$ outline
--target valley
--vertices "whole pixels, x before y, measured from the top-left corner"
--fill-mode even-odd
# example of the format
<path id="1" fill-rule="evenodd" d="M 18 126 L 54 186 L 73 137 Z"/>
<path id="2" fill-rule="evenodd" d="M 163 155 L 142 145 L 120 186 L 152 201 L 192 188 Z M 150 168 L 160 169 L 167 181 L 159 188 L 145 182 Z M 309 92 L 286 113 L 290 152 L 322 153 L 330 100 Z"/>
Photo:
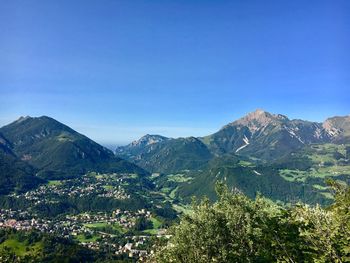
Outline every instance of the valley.
<path id="1" fill-rule="evenodd" d="M 159 194 L 141 185 L 135 174 L 106 174 L 90 173 L 76 179 L 71 179 L 50 181 L 36 189 L 20 194 L 11 194 L 1 199 L 0 222 L 0 228 L 9 229 L 14 229 L 18 231 L 37 231 L 74 241 L 82 246 L 102 254 L 106 257 L 117 259 L 129 258 L 142 260 L 154 250 L 152 246 L 156 239 L 167 238 L 165 229 L 175 221 L 177 213 L 169 206 L 164 206 L 165 199 Z M 9 243 L 4 243 L 0 248 L 9 247 Z"/>
<path id="2" fill-rule="evenodd" d="M 334 191 L 329 182 L 335 182 L 344 186 L 350 184 L 350 143 L 348 139 L 350 116 L 331 118 L 322 124 L 298 120 L 290 120 L 285 116 L 257 110 L 225 126 L 216 133 L 205 137 L 169 138 L 159 135 L 147 135 L 129 145 L 118 147 L 114 153 L 65 125 L 49 117 L 23 117 L 12 123 L 0 128 L 0 181 L 0 226 L 3 236 L 0 240 L 0 255 L 22 259 L 28 257 L 44 258 L 41 238 L 47 238 L 59 243 L 65 248 L 82 251 L 81 259 L 94 261 L 98 258 L 105 262 L 122 261 L 126 262 L 145 261 L 172 237 L 172 226 L 176 226 L 181 219 L 193 214 L 191 203 L 194 196 L 198 200 L 207 197 L 210 202 L 218 201 L 217 187 L 218 181 L 224 184 L 234 193 L 241 193 L 253 200 L 262 197 L 283 207 L 290 207 L 300 203 L 326 207 L 334 203 Z M 33 243 L 25 240 L 36 234 L 38 241 Z M 26 236 L 23 240 L 18 237 Z"/>
<path id="3" fill-rule="evenodd" d="M 286 116 L 279 114 L 274 114 L 258 109 L 235 121 L 226 125 L 214 134 L 197 138 L 192 137 L 175 139 L 157 135 L 147 135 L 136 141 L 126 146 L 118 147 L 116 151 L 117 155 L 138 165 L 151 172 L 161 174 L 155 181 L 160 190 L 184 202 L 189 202 L 191 196 L 215 198 L 215 181 L 224 181 L 229 187 L 240 189 L 252 199 L 259 193 L 275 201 L 286 203 L 295 203 L 299 201 L 313 204 L 320 203 L 325 205 L 332 202 L 332 198 L 326 185 L 326 179 L 330 178 L 349 184 L 349 161 L 350 141 L 347 139 L 349 116 L 329 118 L 323 123 L 319 123 L 300 120 L 289 120 Z M 176 174 L 180 176 L 175 176 L 176 180 L 172 179 Z"/>

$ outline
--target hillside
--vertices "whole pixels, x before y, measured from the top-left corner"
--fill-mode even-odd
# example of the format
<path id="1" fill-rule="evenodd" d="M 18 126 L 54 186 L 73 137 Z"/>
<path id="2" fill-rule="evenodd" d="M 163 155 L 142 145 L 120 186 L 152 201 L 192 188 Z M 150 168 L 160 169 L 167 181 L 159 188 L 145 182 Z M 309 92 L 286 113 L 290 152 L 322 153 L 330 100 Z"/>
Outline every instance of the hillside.
<path id="1" fill-rule="evenodd" d="M 122 157 L 124 157 L 141 167 L 151 172 L 164 173 L 170 173 L 174 171 L 188 170 L 197 169 L 204 165 L 207 161 L 211 159 L 212 155 L 207 147 L 199 139 L 194 137 L 171 139 L 163 137 L 156 137 L 163 139 L 146 144 L 139 144 L 138 141 L 132 143 L 124 147 L 117 148 L 116 154 Z M 144 137 L 140 139 L 144 141 Z"/>
<path id="2" fill-rule="evenodd" d="M 238 189 L 253 199 L 258 192 L 264 196 L 276 201 L 279 200 L 285 203 L 294 203 L 300 201 L 311 203 L 329 204 L 332 200 L 331 192 L 326 182 L 329 178 L 345 184 L 350 184 L 350 144 L 343 145 L 329 143 L 327 144 L 312 144 L 268 163 L 260 163 L 246 157 L 240 156 L 236 154 L 226 154 L 214 158 L 199 170 L 195 171 L 180 172 L 172 174 L 160 176 L 155 179 L 158 188 L 171 196 L 176 200 L 188 202 L 193 195 L 198 197 L 207 196 L 211 199 L 215 198 L 215 182 L 222 181 L 232 189 Z"/>
<path id="3" fill-rule="evenodd" d="M 9 193 L 13 191 L 19 192 L 23 192 L 34 188 L 44 181 L 34 175 L 36 171 L 32 166 L 21 160 L 14 154 L 10 148 L 9 142 L 0 134 L 0 195 Z"/>
<path id="4" fill-rule="evenodd" d="M 136 160 L 141 159 L 141 157 L 145 154 L 150 152 L 154 150 L 157 144 L 167 141 L 172 139 L 159 135 L 153 135 L 147 134 L 145 135 L 139 139 L 134 141 L 127 145 L 117 147 L 115 151 L 117 155 L 125 159 Z"/>
<path id="5" fill-rule="evenodd" d="M 155 137 L 146 136 L 128 145 L 117 149 L 117 153 L 151 172 L 159 172 L 164 174 L 155 180 L 160 190 L 176 198 L 189 201 L 192 195 L 201 196 L 206 195 L 214 199 L 215 194 L 214 187 L 216 181 L 223 180 L 229 187 L 237 188 L 251 197 L 255 197 L 258 192 L 274 200 L 280 200 L 284 202 L 293 202 L 302 201 L 310 203 L 327 203 L 331 202 L 330 192 L 325 183 L 326 178 L 331 178 L 346 182 L 349 182 L 350 170 L 348 153 L 350 143 L 349 136 L 349 116 L 328 118 L 324 123 L 313 122 L 302 120 L 291 120 L 282 114 L 272 114 L 259 109 L 241 118 L 226 125 L 217 132 L 211 135 L 199 138 L 192 137 L 188 138 L 171 139 L 159 136 Z"/>
<path id="6" fill-rule="evenodd" d="M 212 156 L 220 156 L 226 154 L 236 154 L 245 157 L 253 158 L 255 161 L 266 162 L 271 162 L 314 143 L 346 143 L 350 142 L 350 116 L 329 118 L 323 123 L 313 122 L 295 119 L 291 120 L 286 116 L 279 114 L 274 114 L 258 109 L 235 121 L 223 126 L 220 130 L 213 134 L 203 137 L 196 138 L 191 137 L 196 146 L 192 149 L 184 144 L 188 143 L 188 139 L 171 139 L 158 135 L 147 135 L 136 141 L 126 146 L 116 148 L 116 154 L 129 160 L 153 172 L 176 172 L 180 170 L 190 169 L 196 169 L 202 166 L 196 164 L 207 162 Z M 164 153 L 171 158 L 172 162 L 180 163 L 186 155 L 186 161 L 181 164 L 164 167 Z M 196 139 L 200 140 L 205 145 L 201 145 Z M 193 154 L 188 154 L 189 149 Z"/>
<path id="7" fill-rule="evenodd" d="M 194 196 L 202 197 L 207 196 L 211 199 L 215 199 L 215 182 L 222 181 L 232 189 L 237 189 L 244 193 L 251 198 L 255 198 L 258 193 L 275 201 L 281 201 L 285 203 L 295 203 L 299 201 L 310 203 L 318 203 L 325 204 L 330 202 L 320 189 L 313 185 L 325 185 L 323 180 L 316 177 L 307 176 L 309 169 L 299 170 L 294 170 L 299 174 L 305 175 L 299 180 L 290 180 L 282 173 L 290 167 L 290 164 L 281 161 L 279 165 L 275 164 L 265 165 L 257 165 L 251 162 L 243 161 L 236 156 L 232 155 L 226 155 L 215 158 L 208 163 L 207 167 L 200 171 L 191 173 L 190 176 L 192 179 L 179 185 L 176 193 L 178 197 L 190 200 L 189 197 Z M 303 163 L 302 158 L 297 163 Z M 287 168 L 281 169 L 284 164 Z"/>
<path id="8" fill-rule="evenodd" d="M 113 152 L 95 142 L 65 125 L 49 117 L 44 116 L 36 118 L 26 117 L 22 117 L 16 121 L 10 124 L 0 128 L 0 132 L 11 147 L 11 151 L 22 160 L 34 167 L 38 169 L 38 175 L 44 178 L 62 178 L 73 177 L 91 170 L 101 172 L 121 172 L 140 173 L 145 174 L 145 172 L 135 165 L 114 156 Z"/>
<path id="9" fill-rule="evenodd" d="M 312 122 L 300 120 L 289 120 L 286 116 L 279 114 L 273 114 L 260 110 L 248 114 L 248 115 L 225 126 L 217 132 L 203 139 L 211 150 L 218 154 L 231 153 L 235 153 L 246 156 L 254 157 L 260 159 L 269 161 L 312 143 L 321 142 L 331 142 L 331 135 L 323 128 L 321 123 Z"/>
<path id="10" fill-rule="evenodd" d="M 217 196 L 217 201 L 211 204 L 206 198 L 192 203 L 192 212 L 181 218 L 181 222 L 171 229 L 171 237 L 156 253 L 155 262 L 163 263 L 184 262 L 220 262 L 224 263 L 239 262 L 349 262 L 350 254 L 350 224 L 349 220 L 350 188 L 336 183 L 332 182 L 335 200 L 333 204 L 325 208 L 298 203 L 297 205 L 283 206 L 277 204 L 260 196 L 254 199 L 249 198 L 238 191 L 232 191 L 225 185 L 221 183 L 216 184 Z"/>
<path id="11" fill-rule="evenodd" d="M 350 140 L 350 116 L 337 116 L 335 117 L 329 118 L 323 123 L 323 127 L 328 133 L 334 137 L 333 141 L 337 143 L 348 143 Z"/>
<path id="12" fill-rule="evenodd" d="M 69 240 L 63 238 L 59 238 L 52 235 L 44 234 L 37 231 L 17 231 L 10 229 L 0 229 L 0 248 L 1 262 L 62 262 L 63 257 L 68 258 L 63 262 L 95 262 L 99 254 L 91 250 L 83 247 Z"/>

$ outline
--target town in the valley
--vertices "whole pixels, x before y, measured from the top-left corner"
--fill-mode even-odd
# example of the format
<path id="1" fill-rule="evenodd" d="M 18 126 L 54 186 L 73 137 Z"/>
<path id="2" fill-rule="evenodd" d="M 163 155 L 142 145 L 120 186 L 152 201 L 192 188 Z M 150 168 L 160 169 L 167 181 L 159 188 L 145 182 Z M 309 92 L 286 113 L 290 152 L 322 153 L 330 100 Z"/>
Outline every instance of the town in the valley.
<path id="1" fill-rule="evenodd" d="M 28 209 L 0 209 L 0 228 L 11 228 L 24 231 L 35 230 L 74 240 L 86 247 L 94 250 L 106 252 L 112 254 L 137 259 L 141 261 L 154 252 L 153 245 L 157 240 L 169 238 L 162 220 L 153 212 L 146 208 L 134 209 L 122 208 L 117 208 L 110 211 L 93 211 L 72 212 L 68 208 L 66 213 L 59 213 L 53 216 L 49 214 L 40 213 L 32 207 L 49 207 L 59 203 L 66 199 L 83 200 L 87 198 L 103 198 L 110 201 L 126 201 L 132 199 L 135 193 L 128 189 L 129 184 L 128 180 L 132 180 L 135 175 L 123 174 L 106 174 L 90 173 L 80 178 L 70 179 L 59 181 L 51 181 L 34 190 L 18 194 L 12 194 L 11 198 L 30 204 Z"/>

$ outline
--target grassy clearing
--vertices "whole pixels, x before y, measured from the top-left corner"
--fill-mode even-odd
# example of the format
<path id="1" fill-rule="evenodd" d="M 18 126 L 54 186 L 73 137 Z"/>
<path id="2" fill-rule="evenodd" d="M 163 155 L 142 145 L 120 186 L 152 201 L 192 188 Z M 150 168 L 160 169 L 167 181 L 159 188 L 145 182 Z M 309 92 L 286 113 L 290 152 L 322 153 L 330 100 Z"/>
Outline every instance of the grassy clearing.
<path id="1" fill-rule="evenodd" d="M 25 243 L 23 242 L 19 242 L 18 240 L 14 239 L 8 239 L 0 245 L 0 248 L 8 247 L 9 248 L 17 255 L 22 256 L 26 254 L 26 247 L 27 247 Z"/>
<path id="2" fill-rule="evenodd" d="M 51 186 L 56 185 L 61 185 L 62 183 L 62 181 L 58 180 L 49 180 L 47 184 L 47 185 Z"/>
<path id="3" fill-rule="evenodd" d="M 167 187 L 163 187 L 162 189 L 161 187 L 161 192 L 167 194 L 171 192 L 172 190 L 172 188 Z"/>
<path id="4" fill-rule="evenodd" d="M 78 242 L 83 243 L 93 242 L 97 242 L 97 241 L 100 237 L 100 235 L 96 234 L 91 235 L 91 237 L 89 238 L 85 238 L 87 237 L 83 234 L 80 234 L 75 237 L 75 238 Z"/>
<path id="5" fill-rule="evenodd" d="M 142 232 L 147 233 L 151 235 L 155 235 L 159 233 L 158 232 L 162 224 L 162 222 L 158 219 L 155 217 L 151 217 L 150 220 L 152 222 L 153 226 L 153 228 L 144 230 L 144 231 Z"/>
<path id="6" fill-rule="evenodd" d="M 333 201 L 334 197 L 331 193 L 327 192 L 321 192 L 322 195 L 328 199 L 332 199 Z"/>
<path id="7" fill-rule="evenodd" d="M 169 195 L 170 198 L 173 199 L 175 198 L 176 192 L 178 189 L 178 187 L 177 187 L 171 191 Z"/>
<path id="8" fill-rule="evenodd" d="M 112 226 L 114 230 L 118 231 L 120 233 L 125 233 L 128 231 L 121 226 L 122 225 L 117 224 L 113 224 Z"/>
<path id="9" fill-rule="evenodd" d="M 157 229 L 149 229 L 145 230 L 142 232 L 150 234 L 151 235 L 157 235 L 159 230 Z"/>
<path id="10" fill-rule="evenodd" d="M 100 228 L 108 226 L 109 225 L 105 222 L 98 222 L 94 223 L 84 224 L 85 227 L 90 228 Z"/>
<path id="11" fill-rule="evenodd" d="M 95 222 L 97 223 L 84 224 L 84 227 L 97 231 L 99 231 L 103 232 L 105 228 L 110 228 L 122 234 L 126 232 L 126 230 L 125 229 L 121 227 L 121 225 L 117 223 L 109 224 L 106 222 Z"/>
<path id="12" fill-rule="evenodd" d="M 297 170 L 283 169 L 279 171 L 280 176 L 284 178 L 286 180 L 292 182 L 298 181 L 299 182 L 305 182 L 306 179 L 308 175 L 308 172 L 304 171 Z"/>
<path id="13" fill-rule="evenodd" d="M 252 163 L 247 161 L 241 160 L 240 160 L 238 164 L 241 166 L 246 167 L 253 167 L 256 166 Z"/>
<path id="14" fill-rule="evenodd" d="M 329 188 L 329 187 L 324 186 L 316 184 L 315 185 L 314 183 L 313 188 L 323 191 L 330 189 Z"/>
<path id="15" fill-rule="evenodd" d="M 137 179 L 138 177 L 138 175 L 136 174 L 131 174 L 130 173 L 129 178 L 133 179 Z"/>
<path id="16" fill-rule="evenodd" d="M 0 246 L 0 250 L 5 248 L 6 247 L 8 248 L 18 256 L 33 255 L 35 255 L 41 252 L 43 247 L 43 246 L 42 242 L 38 242 L 30 245 L 28 245 L 26 241 L 22 242 L 21 242 L 16 239 L 8 239 L 1 243 Z"/>
<path id="17" fill-rule="evenodd" d="M 322 177 L 331 176 L 337 176 L 342 174 L 346 175 L 350 175 L 350 165 L 342 166 L 334 165 L 336 166 L 322 167 L 318 168 L 313 175 L 314 176 Z"/>
<path id="18" fill-rule="evenodd" d="M 342 175 L 350 175 L 350 167 L 349 165 L 345 166 L 341 166 L 336 165 L 332 166 L 321 166 L 313 168 L 312 167 L 309 171 L 291 170 L 287 169 L 283 169 L 279 171 L 280 176 L 284 178 L 286 180 L 292 182 L 296 181 L 301 182 L 305 182 L 306 178 L 310 177 L 326 179 L 324 178 L 328 177 L 332 177 Z"/>
<path id="19" fill-rule="evenodd" d="M 185 175 L 183 174 L 171 174 L 167 176 L 167 180 L 169 181 L 176 182 L 180 183 L 187 182 L 193 179 L 192 177 L 185 177 Z"/>
<path id="20" fill-rule="evenodd" d="M 334 154 L 338 152 L 344 156 L 346 155 L 346 148 L 348 145 L 327 144 L 321 144 L 323 145 L 313 145 L 311 146 L 312 152 L 309 152 L 308 157 L 316 164 L 322 164 L 328 162 L 336 164 L 337 160 L 335 159 Z"/>
<path id="21" fill-rule="evenodd" d="M 159 229 L 162 224 L 162 222 L 156 218 L 154 217 L 153 217 L 150 219 L 153 224 L 153 229 Z"/>
<path id="22" fill-rule="evenodd" d="M 192 213 L 192 209 L 190 205 L 184 205 L 174 204 L 172 205 L 173 207 L 177 212 L 187 214 L 187 215 Z"/>
<path id="23" fill-rule="evenodd" d="M 105 185 L 102 187 L 106 190 L 113 190 L 114 188 L 114 186 L 109 185 Z"/>

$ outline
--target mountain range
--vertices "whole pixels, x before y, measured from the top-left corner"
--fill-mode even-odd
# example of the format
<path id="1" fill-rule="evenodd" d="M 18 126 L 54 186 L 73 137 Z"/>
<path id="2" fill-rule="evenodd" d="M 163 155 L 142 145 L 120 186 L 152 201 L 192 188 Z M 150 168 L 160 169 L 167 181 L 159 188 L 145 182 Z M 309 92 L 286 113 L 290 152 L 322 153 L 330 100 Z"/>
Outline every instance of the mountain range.
<path id="1" fill-rule="evenodd" d="M 115 153 L 65 125 L 47 116 L 37 117 L 22 117 L 0 129 L 0 194 L 25 191 L 36 187 L 47 180 L 74 178 L 90 171 L 99 172 L 135 173 L 147 178 L 162 191 L 178 200 L 187 201 L 193 195 L 206 195 L 214 198 L 214 185 L 217 180 L 226 181 L 229 187 L 238 188 L 253 198 L 258 192 L 273 199 L 289 202 L 300 200 L 314 202 L 329 198 L 329 193 L 323 181 L 330 176 L 348 183 L 350 176 L 350 116 L 332 117 L 322 123 L 299 120 L 291 120 L 282 114 L 272 114 L 259 109 L 243 117 L 224 126 L 215 133 L 204 137 L 170 138 L 159 135 L 147 135 L 125 146 L 118 147 Z M 152 173 L 159 174 L 154 177 L 148 176 Z"/>
<path id="2" fill-rule="evenodd" d="M 350 141 L 349 132 L 350 116 L 334 117 L 328 119 L 322 123 L 299 120 L 291 120 L 282 114 L 272 114 L 259 109 L 237 120 L 225 125 L 215 133 L 204 137 L 168 138 L 158 135 L 147 135 L 136 141 L 126 146 L 118 147 L 116 151 L 117 156 L 124 158 L 153 173 L 161 175 L 155 181 L 159 188 L 182 201 L 190 201 L 191 196 L 206 196 L 215 200 L 215 181 L 224 181 L 229 187 L 236 188 L 253 198 L 259 193 L 272 199 L 287 202 L 329 203 L 331 199 L 329 189 L 325 183 L 326 178 L 331 178 L 348 183 L 350 182 Z"/>
<path id="3" fill-rule="evenodd" d="M 314 143 L 346 143 L 350 141 L 350 116 L 328 118 L 324 123 L 313 122 L 301 120 L 290 120 L 286 116 L 279 114 L 272 114 L 259 109 L 235 121 L 224 126 L 217 132 L 211 135 L 196 138 L 194 137 L 173 139 L 164 137 L 159 135 L 147 135 L 136 141 L 126 146 L 116 148 L 116 154 L 121 157 L 131 161 L 152 172 L 168 173 L 188 169 L 195 169 L 199 168 L 214 156 L 220 156 L 226 154 L 235 154 L 241 156 L 248 157 L 263 162 L 270 162 L 288 155 L 292 152 Z M 190 157 L 194 162 L 188 162 L 189 155 Z M 164 163 L 174 163 L 170 166 Z"/>

